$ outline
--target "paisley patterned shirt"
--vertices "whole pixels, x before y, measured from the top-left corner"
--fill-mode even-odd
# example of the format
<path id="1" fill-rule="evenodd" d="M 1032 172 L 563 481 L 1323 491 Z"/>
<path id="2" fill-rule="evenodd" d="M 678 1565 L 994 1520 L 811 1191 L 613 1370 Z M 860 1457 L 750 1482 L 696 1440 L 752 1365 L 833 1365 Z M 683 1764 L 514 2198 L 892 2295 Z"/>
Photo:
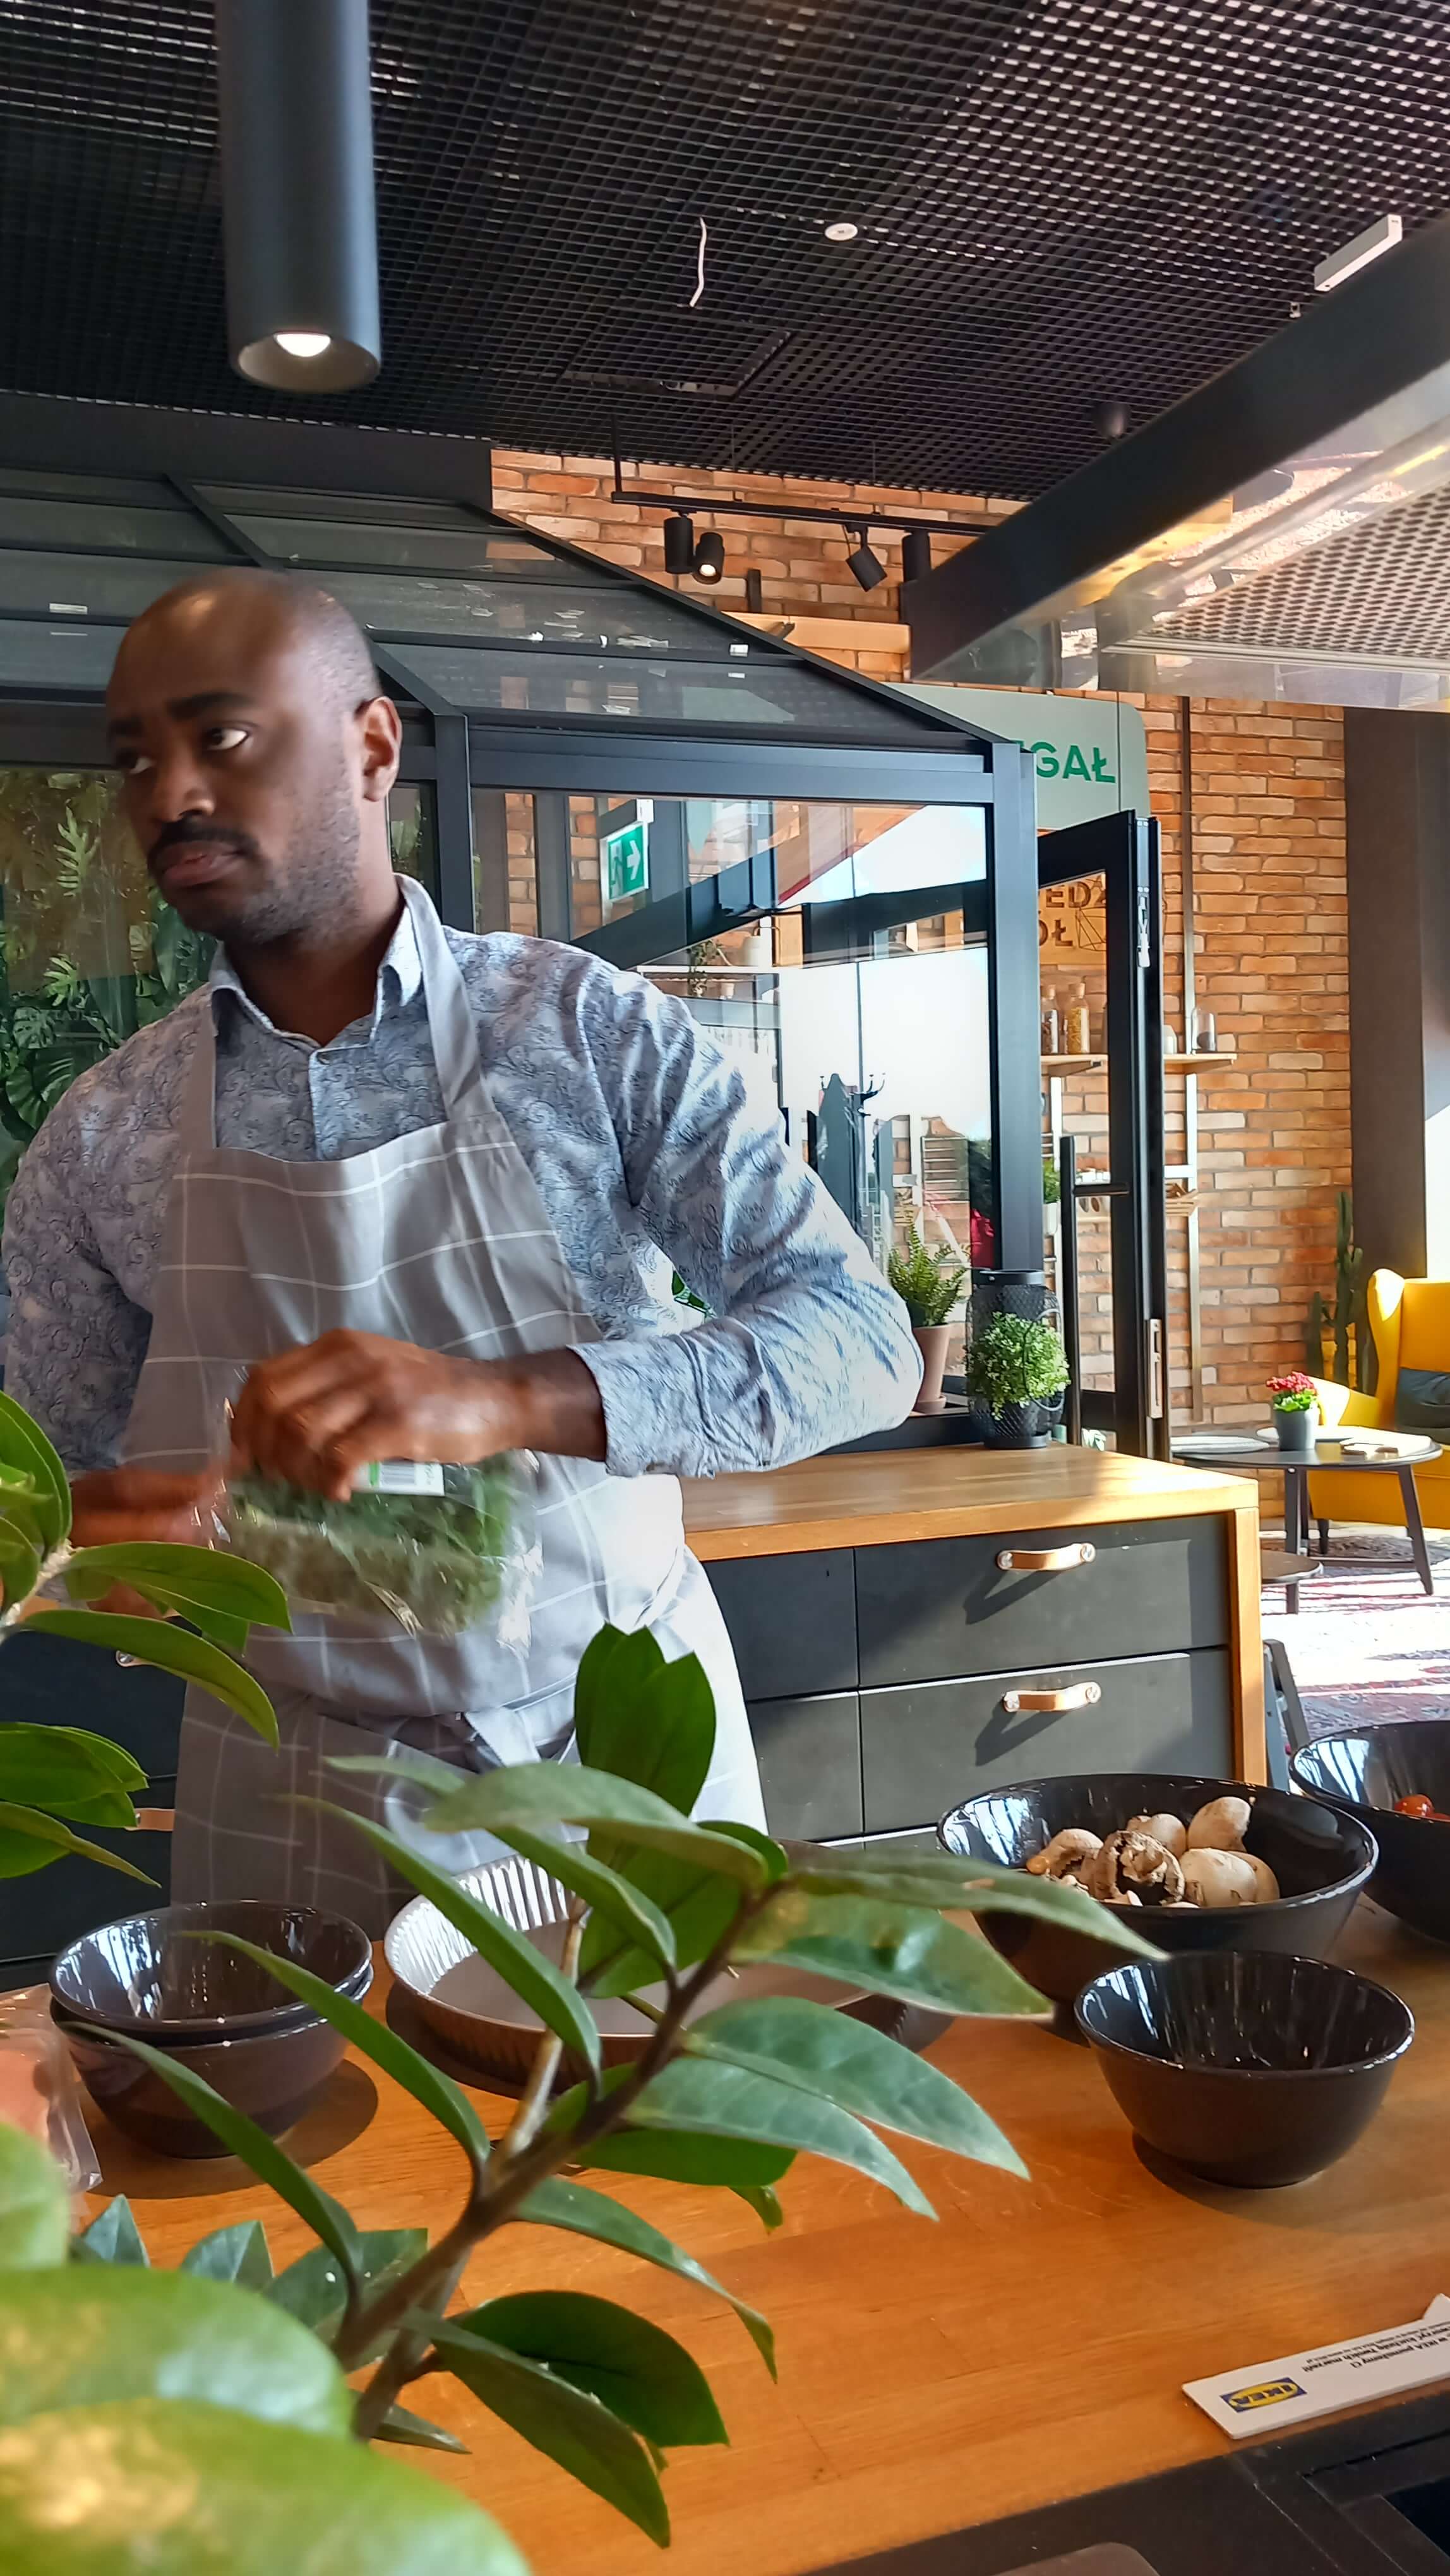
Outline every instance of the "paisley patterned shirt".
<path id="1" fill-rule="evenodd" d="M 602 1391 L 610 1472 L 702 1475 L 781 1464 L 903 1419 L 917 1392 L 921 1367 L 905 1314 L 842 1213 L 786 1143 L 777 1109 L 746 1062 L 720 1052 L 679 1001 L 575 948 L 508 935 L 473 936 L 446 930 L 473 1009 L 485 1081 L 532 1174 L 602 1341 L 581 1350 Z M 273 1027 L 219 956 L 210 984 L 81 1077 L 54 1108 L 25 1157 L 10 1197 L 2 1252 L 11 1295 L 6 1389 L 43 1423 L 72 1473 L 115 1463 L 149 1337 L 151 1298 L 187 1072 L 208 1011 L 215 1016 L 217 1143 L 291 1160 L 344 1159 L 443 1118 L 412 925 L 405 911 L 380 972 L 373 1010 L 324 1047 Z M 683 1332 L 669 1294 L 671 1264 L 704 1301 L 711 1319 Z"/>

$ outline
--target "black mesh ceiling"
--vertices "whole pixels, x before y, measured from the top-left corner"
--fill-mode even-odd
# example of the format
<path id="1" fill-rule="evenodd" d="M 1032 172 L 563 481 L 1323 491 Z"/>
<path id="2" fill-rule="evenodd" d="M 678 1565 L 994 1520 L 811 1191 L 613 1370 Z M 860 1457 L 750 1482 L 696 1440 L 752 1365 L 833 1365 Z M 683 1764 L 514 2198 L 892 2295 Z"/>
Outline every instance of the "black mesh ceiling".
<path id="1" fill-rule="evenodd" d="M 314 415 L 599 454 L 617 427 L 627 455 L 1030 497 L 1095 452 L 1097 405 L 1120 398 L 1138 425 L 1284 323 L 1319 257 L 1389 210 L 1411 226 L 1450 207 L 1450 0 L 633 0 L 372 0 L 385 334 L 383 374 L 361 394 L 317 403 Z M 224 348 L 210 8 L 187 0 L 0 0 L 0 383 L 9 389 L 237 411 L 299 412 L 243 386 Z M 710 230 L 704 300 L 691 311 L 700 215 Z M 860 226 L 852 245 L 824 241 L 833 218 Z"/>

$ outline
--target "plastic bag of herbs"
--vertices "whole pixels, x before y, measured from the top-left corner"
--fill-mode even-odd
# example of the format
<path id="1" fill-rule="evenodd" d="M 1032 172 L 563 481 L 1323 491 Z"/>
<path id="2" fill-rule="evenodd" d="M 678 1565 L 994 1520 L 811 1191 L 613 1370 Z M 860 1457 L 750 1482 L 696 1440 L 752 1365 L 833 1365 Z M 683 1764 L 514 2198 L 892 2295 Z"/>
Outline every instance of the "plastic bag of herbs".
<path id="1" fill-rule="evenodd" d="M 235 1476 L 227 1487 L 222 1524 L 233 1551 L 273 1573 L 294 1605 L 306 1611 L 384 1613 L 409 1633 L 451 1637 L 485 1625 L 505 1648 L 527 1646 L 530 1599 L 540 1560 L 534 1529 L 535 1460 L 520 1452 L 475 1465 L 387 1462 L 371 1465 L 348 1499 L 341 1501 L 250 1473 Z"/>

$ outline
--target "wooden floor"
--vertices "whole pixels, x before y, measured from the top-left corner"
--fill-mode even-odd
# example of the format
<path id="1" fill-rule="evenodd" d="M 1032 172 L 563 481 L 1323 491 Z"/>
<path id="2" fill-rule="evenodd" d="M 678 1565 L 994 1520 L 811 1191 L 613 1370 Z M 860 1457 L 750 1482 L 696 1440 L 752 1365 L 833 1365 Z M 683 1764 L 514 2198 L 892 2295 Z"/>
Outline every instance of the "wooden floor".
<path id="1" fill-rule="evenodd" d="M 1445 2150 L 1450 1963 L 1362 1904 L 1340 1956 L 1404 1992 L 1421 2032 L 1368 2139 L 1331 2174 L 1289 2192 L 1232 2195 L 1148 2170 L 1086 2052 L 1040 2025 L 959 2023 L 933 2054 L 1010 2133 L 1032 2170 L 1026 2183 L 916 2148 L 907 2157 L 940 2213 L 934 2226 L 837 2168 L 802 2162 L 783 2185 L 786 2227 L 768 2240 L 741 2202 L 679 2186 L 603 2178 L 603 2184 L 677 2238 L 775 2321 L 781 2382 L 774 2388 L 737 2321 L 703 2294 L 576 2238 L 514 2228 L 476 2265 L 472 2293 L 564 2284 L 631 2301 L 682 2336 L 713 2377 L 734 2449 L 678 2455 L 666 2478 L 679 2576 L 781 2576 L 1220 2451 L 1223 2439 L 1179 2391 L 1184 2380 L 1409 2319 L 1450 2283 L 1450 2160 Z M 441 2380 L 415 2392 L 415 2403 L 476 2443 L 470 2460 L 429 2463 L 499 2515 L 541 2575 L 633 2576 L 656 2559 L 643 2537 Z M 292 2147 L 365 2226 L 445 2222 L 461 2190 L 460 2158 L 396 2089 L 351 2064 Z M 280 2259 L 304 2248 L 302 2228 L 234 2166 L 167 2164 L 138 2155 L 96 2120 L 109 2188 L 130 2190 L 154 2258 L 171 2263 L 208 2227 L 264 2214 Z"/>

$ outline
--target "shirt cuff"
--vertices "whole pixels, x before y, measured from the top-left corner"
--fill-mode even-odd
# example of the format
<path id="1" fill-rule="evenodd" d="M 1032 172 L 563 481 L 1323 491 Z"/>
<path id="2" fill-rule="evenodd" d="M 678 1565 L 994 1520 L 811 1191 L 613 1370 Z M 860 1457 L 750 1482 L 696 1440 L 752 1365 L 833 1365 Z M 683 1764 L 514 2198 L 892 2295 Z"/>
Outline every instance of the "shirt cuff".
<path id="1" fill-rule="evenodd" d="M 714 1472 L 714 1462 L 708 1455 L 695 1372 L 685 1349 L 688 1334 L 667 1334 L 626 1341 L 604 1341 L 574 1346 L 597 1382 L 605 1420 L 607 1473 L 617 1478 L 633 1478 L 651 1471 L 700 1476 Z"/>

